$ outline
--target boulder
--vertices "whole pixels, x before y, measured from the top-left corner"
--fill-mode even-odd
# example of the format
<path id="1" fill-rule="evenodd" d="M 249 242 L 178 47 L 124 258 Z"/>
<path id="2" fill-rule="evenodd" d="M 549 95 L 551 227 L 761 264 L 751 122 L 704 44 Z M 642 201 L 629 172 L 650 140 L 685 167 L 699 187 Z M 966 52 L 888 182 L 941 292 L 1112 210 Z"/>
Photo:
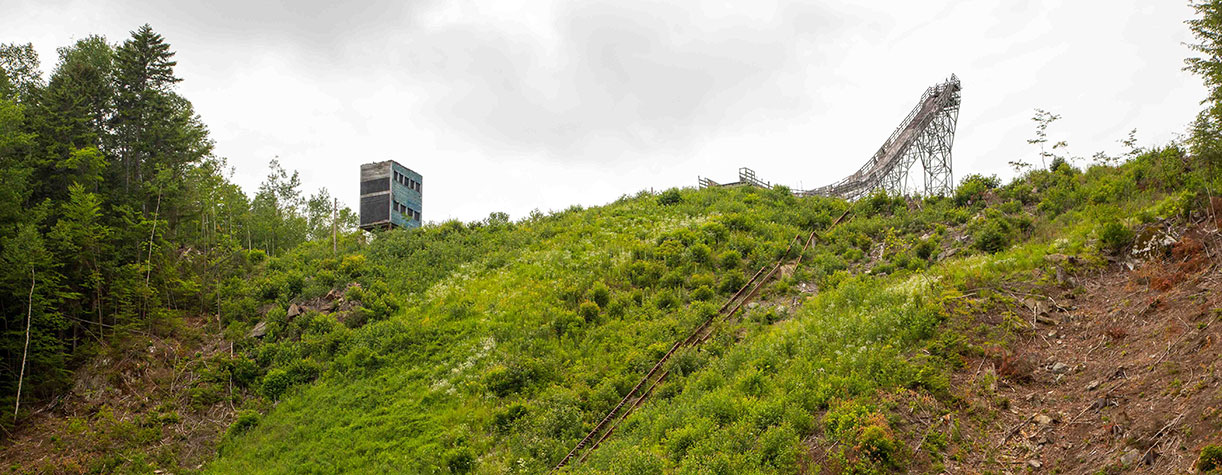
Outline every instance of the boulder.
<path id="1" fill-rule="evenodd" d="M 248 336 L 254 338 L 260 338 L 266 335 L 267 331 L 267 325 L 265 321 L 261 321 L 249 332 Z"/>
<path id="2" fill-rule="evenodd" d="M 287 311 L 287 318 L 293 318 L 302 314 L 303 312 L 302 308 L 296 304 L 291 304 Z"/>

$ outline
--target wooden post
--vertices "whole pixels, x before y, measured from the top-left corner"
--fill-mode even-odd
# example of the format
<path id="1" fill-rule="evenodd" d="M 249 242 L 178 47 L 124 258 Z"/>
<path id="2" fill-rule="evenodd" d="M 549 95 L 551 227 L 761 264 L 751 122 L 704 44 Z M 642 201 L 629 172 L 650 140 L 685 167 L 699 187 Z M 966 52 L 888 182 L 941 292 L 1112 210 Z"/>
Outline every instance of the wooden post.
<path id="1" fill-rule="evenodd" d="M 333 247 L 333 256 L 337 255 L 337 231 L 338 209 L 338 198 L 334 198 L 333 205 L 332 235 Z"/>

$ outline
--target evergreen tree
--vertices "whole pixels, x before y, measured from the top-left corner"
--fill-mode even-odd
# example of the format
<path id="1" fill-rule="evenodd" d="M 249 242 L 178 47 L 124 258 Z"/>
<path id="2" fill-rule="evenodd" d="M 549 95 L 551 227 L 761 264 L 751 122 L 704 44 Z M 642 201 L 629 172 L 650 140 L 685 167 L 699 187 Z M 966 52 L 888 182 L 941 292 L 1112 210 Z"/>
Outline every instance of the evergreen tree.
<path id="1" fill-rule="evenodd" d="M 111 77 L 113 50 L 101 37 L 91 36 L 70 47 L 59 49 L 60 61 L 46 87 L 40 91 L 35 126 L 42 151 L 38 159 L 39 179 L 43 186 L 36 196 L 61 200 L 68 186 L 85 178 L 82 174 L 91 176 L 87 180 L 90 191 L 98 192 L 101 184 L 96 166 L 106 163 L 99 148 L 106 133 L 105 122 L 111 111 L 113 92 Z"/>
<path id="2" fill-rule="evenodd" d="M 174 53 L 161 35 L 154 32 L 146 23 L 116 50 L 114 79 L 116 110 L 110 122 L 115 131 L 114 150 L 119 158 L 117 174 L 121 178 L 123 192 L 146 212 L 149 204 L 142 188 L 147 170 L 155 168 L 155 159 L 164 152 L 164 121 L 175 112 L 171 87 L 182 79 L 175 76 L 173 71 L 176 61 L 172 60 Z"/>
<path id="3" fill-rule="evenodd" d="M 82 184 L 77 183 L 70 186 L 68 200 L 61 205 L 58 219 L 48 236 L 57 255 L 65 257 L 63 272 L 69 287 L 68 292 L 64 294 L 68 313 L 80 321 L 89 321 L 89 317 L 96 316 L 98 336 L 102 334 L 103 320 L 103 270 L 101 265 L 108 252 L 107 240 L 111 231 L 102 221 L 101 210 L 102 204 L 100 196 L 87 190 Z"/>

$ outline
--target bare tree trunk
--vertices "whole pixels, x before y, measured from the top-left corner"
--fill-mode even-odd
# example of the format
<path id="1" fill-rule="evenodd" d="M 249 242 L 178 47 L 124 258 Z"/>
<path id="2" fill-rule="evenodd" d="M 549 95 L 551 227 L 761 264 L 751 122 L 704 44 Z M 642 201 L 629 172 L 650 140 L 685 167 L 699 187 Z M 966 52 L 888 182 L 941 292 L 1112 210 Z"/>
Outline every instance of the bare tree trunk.
<path id="1" fill-rule="evenodd" d="M 101 282 L 100 280 L 95 283 L 95 307 L 97 310 L 97 318 L 99 335 L 102 335 L 104 330 L 104 313 L 102 303 Z"/>
<path id="2" fill-rule="evenodd" d="M 159 190 L 157 202 L 153 218 L 150 235 L 148 253 L 146 260 L 146 283 L 144 291 L 144 317 L 147 318 L 148 310 L 148 303 L 149 283 L 151 279 L 151 255 L 153 251 L 153 240 L 155 236 L 155 231 L 158 218 L 161 198 L 161 194 Z"/>
<path id="3" fill-rule="evenodd" d="M 31 271 L 31 289 L 29 295 L 29 300 L 27 318 L 27 324 L 25 334 L 25 343 L 23 353 L 22 363 L 19 375 L 19 382 L 17 390 L 17 394 L 14 412 L 14 421 L 16 421 L 18 415 L 25 368 L 26 366 L 32 321 L 32 298 L 35 288 L 36 281 L 34 269 L 32 266 Z"/>

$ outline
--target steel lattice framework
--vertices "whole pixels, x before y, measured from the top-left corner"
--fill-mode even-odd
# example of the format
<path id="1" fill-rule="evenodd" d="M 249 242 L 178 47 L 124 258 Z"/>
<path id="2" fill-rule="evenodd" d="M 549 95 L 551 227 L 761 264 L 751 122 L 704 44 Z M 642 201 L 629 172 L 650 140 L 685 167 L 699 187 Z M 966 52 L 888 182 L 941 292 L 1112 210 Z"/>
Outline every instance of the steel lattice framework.
<path id="1" fill-rule="evenodd" d="M 892 194 L 949 195 L 953 188 L 952 149 L 960 104 L 960 80 L 953 74 L 947 81 L 927 89 L 918 103 L 873 156 L 855 173 L 835 183 L 810 190 L 797 191 L 799 195 L 839 196 L 848 199 L 855 199 L 880 189 Z M 909 185 L 909 172 L 919 160 L 923 170 L 923 189 Z"/>
<path id="2" fill-rule="evenodd" d="M 960 105 L 960 80 L 953 74 L 948 80 L 927 89 L 917 104 L 873 156 L 855 173 L 829 185 L 809 190 L 798 190 L 794 193 L 800 196 L 833 196 L 851 199 L 859 198 L 877 190 L 884 190 L 891 194 L 949 195 L 953 189 L 952 149 Z M 742 184 L 760 186 L 752 170 L 740 169 L 740 181 L 729 185 Z M 910 184 L 910 172 L 919 160 L 923 173 L 923 183 Z M 701 187 L 722 185 L 705 178 L 700 178 Z"/>

